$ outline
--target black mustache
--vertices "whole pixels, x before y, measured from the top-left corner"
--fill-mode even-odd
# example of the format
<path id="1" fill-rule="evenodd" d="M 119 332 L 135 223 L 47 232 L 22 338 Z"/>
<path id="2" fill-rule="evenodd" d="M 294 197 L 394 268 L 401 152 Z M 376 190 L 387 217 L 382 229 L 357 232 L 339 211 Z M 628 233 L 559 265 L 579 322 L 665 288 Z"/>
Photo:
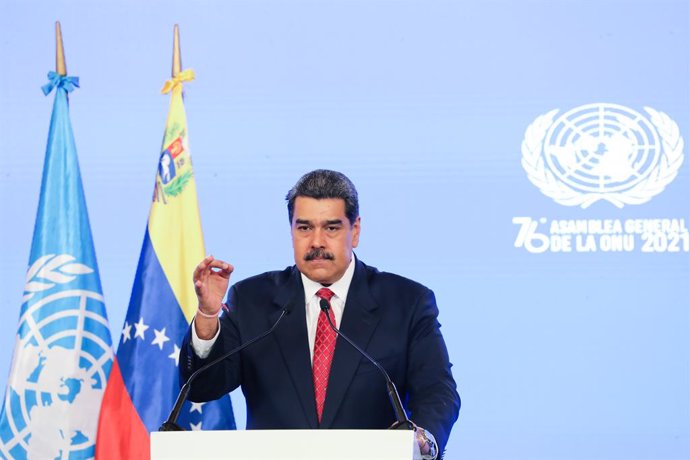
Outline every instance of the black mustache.
<path id="1" fill-rule="evenodd" d="M 334 260 L 335 258 L 333 254 L 328 252 L 322 248 L 314 248 L 305 255 L 304 258 L 305 261 L 310 261 L 315 259 Z"/>

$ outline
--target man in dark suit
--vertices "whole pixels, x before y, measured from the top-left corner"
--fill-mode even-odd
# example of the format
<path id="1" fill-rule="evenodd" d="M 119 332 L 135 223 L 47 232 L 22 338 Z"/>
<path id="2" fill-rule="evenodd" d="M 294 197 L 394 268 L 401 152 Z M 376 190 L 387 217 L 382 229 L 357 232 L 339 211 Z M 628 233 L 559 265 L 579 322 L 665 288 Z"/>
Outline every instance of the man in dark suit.
<path id="1" fill-rule="evenodd" d="M 234 267 L 210 256 L 201 262 L 194 273 L 195 288 L 199 301 L 198 311 L 182 346 L 180 371 L 183 382 L 196 369 L 242 343 L 268 330 L 285 309 L 289 312 L 271 335 L 199 376 L 191 390 L 190 399 L 197 402 L 216 399 L 241 385 L 248 407 L 247 428 L 252 429 L 384 429 L 396 420 L 386 394 L 385 381 L 376 368 L 328 327 L 327 314 L 341 331 L 381 363 L 397 386 L 408 414 L 417 426 L 417 439 L 424 458 L 434 459 L 443 451 L 460 406 L 447 352 L 437 321 L 438 312 L 433 293 L 421 284 L 365 265 L 352 252 L 358 245 L 361 222 L 356 189 L 348 178 L 335 171 L 317 170 L 303 176 L 286 196 L 291 227 L 295 265 L 282 271 L 269 272 L 236 283 L 230 290 L 227 310 L 221 305 Z M 327 313 L 318 308 L 325 298 L 330 307 Z"/>

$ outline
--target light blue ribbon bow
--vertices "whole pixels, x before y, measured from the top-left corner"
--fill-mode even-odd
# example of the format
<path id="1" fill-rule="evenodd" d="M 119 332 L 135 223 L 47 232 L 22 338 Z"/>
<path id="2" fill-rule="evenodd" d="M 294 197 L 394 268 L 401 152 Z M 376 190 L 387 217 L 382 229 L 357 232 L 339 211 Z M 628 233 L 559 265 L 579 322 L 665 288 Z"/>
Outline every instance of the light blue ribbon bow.
<path id="1" fill-rule="evenodd" d="M 41 88 L 44 93 L 44 95 L 48 95 L 55 87 L 62 88 L 69 93 L 73 91 L 77 87 L 79 87 L 79 77 L 64 76 L 57 73 L 53 71 L 49 71 L 48 76 L 49 82 Z"/>

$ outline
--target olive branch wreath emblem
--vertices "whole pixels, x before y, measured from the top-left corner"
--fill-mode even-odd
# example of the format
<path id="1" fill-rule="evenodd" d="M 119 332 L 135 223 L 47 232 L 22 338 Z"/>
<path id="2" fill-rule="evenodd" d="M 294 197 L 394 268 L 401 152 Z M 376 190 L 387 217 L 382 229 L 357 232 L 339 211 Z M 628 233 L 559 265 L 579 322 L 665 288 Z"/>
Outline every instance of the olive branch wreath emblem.
<path id="1" fill-rule="evenodd" d="M 582 192 L 559 180 L 547 166 L 542 153 L 546 134 L 559 110 L 555 109 L 538 117 L 527 127 L 521 148 L 522 156 L 521 163 L 530 180 L 540 191 L 560 204 L 568 206 L 580 206 L 585 209 L 599 200 L 605 200 L 620 208 L 627 204 L 632 205 L 645 203 L 658 194 L 675 178 L 684 159 L 683 151 L 684 143 L 677 124 L 666 114 L 648 107 L 644 107 L 658 133 L 663 147 L 663 154 L 647 178 L 627 190 L 607 193 Z"/>
<path id="2" fill-rule="evenodd" d="M 78 276 L 93 273 L 93 269 L 85 265 L 78 263 L 74 263 L 75 257 L 67 254 L 56 255 L 52 254 L 48 254 L 41 257 L 35 261 L 27 271 L 26 279 L 26 283 L 24 288 L 23 303 L 30 299 L 37 293 L 45 291 L 52 288 L 57 284 L 65 284 L 71 282 Z"/>

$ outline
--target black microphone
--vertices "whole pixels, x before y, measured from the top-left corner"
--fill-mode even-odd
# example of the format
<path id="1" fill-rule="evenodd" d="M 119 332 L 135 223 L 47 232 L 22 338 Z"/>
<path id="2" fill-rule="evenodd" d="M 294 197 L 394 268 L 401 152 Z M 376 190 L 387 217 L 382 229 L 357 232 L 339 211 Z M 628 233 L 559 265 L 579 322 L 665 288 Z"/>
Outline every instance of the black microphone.
<path id="1" fill-rule="evenodd" d="M 287 306 L 283 308 L 282 312 L 270 329 L 256 337 L 233 349 L 200 368 L 191 374 L 181 389 L 174 406 L 168 418 L 160 427 L 158 431 L 185 431 L 176 423 L 183 405 L 187 398 L 192 383 L 198 375 L 247 347 L 271 334 L 280 322 L 291 310 Z"/>
<path id="2" fill-rule="evenodd" d="M 407 416 L 402 404 L 399 394 L 395 385 L 383 367 L 368 354 L 335 327 L 328 313 L 330 308 L 330 304 L 328 300 L 322 298 L 319 303 L 321 310 L 325 313 L 331 328 L 341 337 L 345 340 L 362 355 L 368 359 L 383 375 L 386 381 L 388 395 L 396 417 L 396 422 L 389 428 L 394 429 L 403 429 L 414 430 L 415 425 Z"/>

